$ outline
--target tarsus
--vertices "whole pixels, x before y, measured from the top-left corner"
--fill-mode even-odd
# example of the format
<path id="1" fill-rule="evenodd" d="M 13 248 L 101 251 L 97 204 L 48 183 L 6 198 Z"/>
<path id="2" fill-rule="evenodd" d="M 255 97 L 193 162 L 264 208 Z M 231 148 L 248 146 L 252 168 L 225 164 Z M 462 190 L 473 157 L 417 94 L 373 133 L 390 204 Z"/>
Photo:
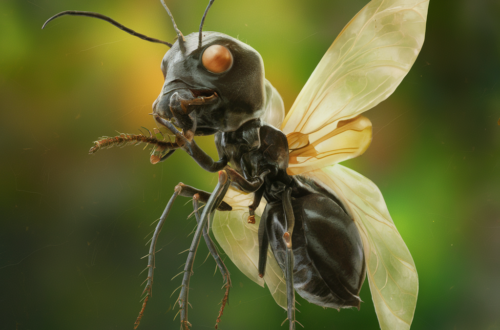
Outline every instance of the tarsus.
<path id="1" fill-rule="evenodd" d="M 123 147 L 129 145 L 138 145 L 142 143 L 146 143 L 157 147 L 163 149 L 176 149 L 180 147 L 177 144 L 172 142 L 161 141 L 151 135 L 152 136 L 146 136 L 142 134 L 130 134 L 122 133 L 118 136 L 110 137 L 105 136 L 94 142 L 94 146 L 89 150 L 89 154 L 93 154 L 100 150 L 104 148 L 108 149 L 116 146 L 119 147 Z"/>

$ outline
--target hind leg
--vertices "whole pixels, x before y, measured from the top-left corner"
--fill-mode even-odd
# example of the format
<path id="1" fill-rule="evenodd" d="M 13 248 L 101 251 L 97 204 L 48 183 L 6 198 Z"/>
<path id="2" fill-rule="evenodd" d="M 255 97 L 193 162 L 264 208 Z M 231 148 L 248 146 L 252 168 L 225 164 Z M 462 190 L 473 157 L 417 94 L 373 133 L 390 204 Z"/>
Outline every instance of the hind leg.
<path id="1" fill-rule="evenodd" d="M 292 205 L 291 193 L 293 189 L 288 188 L 284 191 L 282 200 L 283 204 L 284 215 L 286 226 L 286 230 L 283 235 L 283 239 L 285 243 L 286 250 L 285 269 L 285 273 L 287 292 L 287 316 L 289 323 L 289 330 L 295 330 L 295 295 L 293 274 L 294 264 L 294 257 L 292 249 L 293 247 L 292 240 L 295 223 L 295 218 Z"/>
<path id="2" fill-rule="evenodd" d="M 259 257 L 258 266 L 259 276 L 264 277 L 267 259 L 267 254 L 270 238 L 273 239 L 272 244 L 276 244 L 276 241 L 280 240 L 280 246 L 285 248 L 278 252 L 279 256 L 275 255 L 277 250 L 273 247 L 273 252 L 285 275 L 287 295 L 287 319 L 289 322 L 289 330 L 295 330 L 295 306 L 294 273 L 293 235 L 295 224 L 295 215 L 293 210 L 291 194 L 292 188 L 287 188 L 283 193 L 281 202 L 268 204 L 262 216 L 258 231 L 259 243 Z M 273 227 L 273 221 L 276 221 L 276 217 L 280 218 L 279 224 L 280 228 L 277 233 Z"/>

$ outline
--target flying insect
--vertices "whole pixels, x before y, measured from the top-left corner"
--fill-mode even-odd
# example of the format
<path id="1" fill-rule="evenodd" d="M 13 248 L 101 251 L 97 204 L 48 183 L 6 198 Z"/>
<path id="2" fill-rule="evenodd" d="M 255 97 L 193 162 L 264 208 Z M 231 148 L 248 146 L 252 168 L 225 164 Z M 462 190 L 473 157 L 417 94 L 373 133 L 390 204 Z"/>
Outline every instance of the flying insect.
<path id="1" fill-rule="evenodd" d="M 198 224 L 186 262 L 178 301 L 182 330 L 189 330 L 188 311 L 189 284 L 197 249 L 202 235 L 225 280 L 226 289 L 216 326 L 219 322 L 228 297 L 231 284 L 229 273 L 209 235 L 210 229 L 223 250 L 243 273 L 261 286 L 267 285 L 276 302 L 286 310 L 290 330 L 295 329 L 295 292 L 311 303 L 335 309 L 360 307 L 359 291 L 367 276 L 381 329 L 409 329 L 414 315 L 418 291 L 418 276 L 412 257 L 392 220 L 380 191 L 370 180 L 338 163 L 362 154 L 371 143 L 372 127 L 370 120 L 362 115 L 391 95 L 411 68 L 423 45 L 429 0 L 372 0 L 350 21 L 327 51 L 285 117 L 284 105 L 278 92 L 264 76 L 264 61 L 256 50 L 239 40 L 221 33 L 202 31 L 203 23 L 214 0 L 210 0 L 197 32 L 185 36 L 178 28 L 165 2 L 161 0 L 172 21 L 178 37 L 174 44 L 142 35 L 103 15 L 89 12 L 66 11 L 53 16 L 45 23 L 64 15 L 88 16 L 102 19 L 140 38 L 169 46 L 161 66 L 165 81 L 159 96 L 152 106 L 155 122 L 173 134 L 176 141 L 166 142 L 153 136 L 124 134 L 96 141 L 91 153 L 106 147 L 145 143 L 154 145 L 150 161 L 155 164 L 166 160 L 177 150 L 184 150 L 206 171 L 219 173 L 218 183 L 211 194 L 183 184 L 177 185 L 153 235 L 148 256 L 148 273 L 143 306 L 136 322 L 138 326 L 152 292 L 156 241 L 177 196 L 191 197 Z M 215 161 L 196 144 L 195 136 L 213 135 L 219 158 Z M 199 202 L 205 204 L 200 216 Z"/>

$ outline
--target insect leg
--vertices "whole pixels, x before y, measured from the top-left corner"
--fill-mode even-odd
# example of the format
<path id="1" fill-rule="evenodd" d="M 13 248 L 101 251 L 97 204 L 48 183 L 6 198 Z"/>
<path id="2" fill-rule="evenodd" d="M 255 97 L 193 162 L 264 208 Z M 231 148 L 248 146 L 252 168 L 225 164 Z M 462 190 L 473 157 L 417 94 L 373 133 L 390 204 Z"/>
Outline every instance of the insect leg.
<path id="1" fill-rule="evenodd" d="M 141 310 L 134 324 L 134 330 L 138 327 L 144 312 L 147 303 L 152 294 L 153 277 L 155 265 L 155 248 L 159 234 L 173 204 L 181 189 L 178 184 L 175 189 L 174 193 L 170 199 L 156 227 L 150 244 L 150 248 L 148 256 L 148 272 L 147 283 L 143 293 L 146 293 Z"/>
<path id="2" fill-rule="evenodd" d="M 292 248 L 292 237 L 295 220 L 291 200 L 291 195 L 292 189 L 287 187 L 283 194 L 283 205 L 287 230 L 283 236 L 286 244 L 286 250 L 285 273 L 287 293 L 287 315 L 289 322 L 289 330 L 295 330 L 295 291 L 293 285 L 293 274 L 294 260 Z"/>
<path id="3" fill-rule="evenodd" d="M 230 287 L 232 286 L 229 272 L 227 268 L 222 260 L 219 255 L 217 249 L 210 236 L 207 229 L 208 225 L 203 228 L 203 236 L 208 248 L 216 263 L 223 277 L 224 281 L 224 286 L 226 290 L 221 306 L 220 311 L 218 317 L 216 321 L 215 329 L 218 329 L 218 325 L 226 304 L 228 300 Z M 193 197 L 193 202 L 194 210 L 197 222 L 200 223 L 200 218 L 199 211 L 198 202 L 200 198 L 199 194 L 195 194 Z"/>
<path id="4" fill-rule="evenodd" d="M 249 215 L 248 220 L 247 218 L 248 223 L 255 224 L 255 211 L 259 206 L 265 190 L 265 186 L 261 186 L 254 194 L 254 198 L 253 202 L 249 207 Z"/>
<path id="5" fill-rule="evenodd" d="M 162 156 L 161 157 L 159 162 L 162 162 L 169 158 L 175 151 L 175 149 L 173 150 L 171 150 L 164 155 Z"/>
<path id="6" fill-rule="evenodd" d="M 269 174 L 272 170 L 267 170 L 263 172 L 254 178 L 250 179 L 247 179 L 240 174 L 236 171 L 228 166 L 225 169 L 229 176 L 232 182 L 236 184 L 241 190 L 247 193 L 252 193 L 257 191 L 263 186 L 265 176 Z"/>
<path id="7" fill-rule="evenodd" d="M 179 193 L 180 196 L 193 198 L 196 193 L 198 196 L 198 201 L 202 203 L 207 203 L 211 195 L 210 193 L 200 190 L 182 183 L 177 184 L 181 187 L 181 189 Z M 217 210 L 222 211 L 230 211 L 233 209 L 230 205 L 223 201 L 219 202 L 221 203 L 216 203 L 217 207 Z"/>
<path id="8" fill-rule="evenodd" d="M 193 134 L 189 131 L 186 132 L 186 136 L 182 133 L 169 121 L 163 118 L 156 115 L 155 120 L 160 124 L 168 128 L 176 137 L 176 141 L 179 146 L 182 146 L 185 151 L 204 169 L 210 172 L 215 172 L 223 170 L 227 164 L 227 160 L 223 158 L 217 161 L 215 161 L 207 154 L 195 143 L 194 139 L 186 137 Z"/>
<path id="9" fill-rule="evenodd" d="M 267 258 L 267 254 L 269 246 L 269 240 L 267 230 L 267 220 L 268 218 L 266 213 L 262 216 L 258 231 L 259 248 L 258 270 L 260 278 L 264 278 L 266 266 Z"/>
<path id="10" fill-rule="evenodd" d="M 209 215 L 217 208 L 217 204 L 221 202 L 228 189 L 230 184 L 230 180 L 225 170 L 219 172 L 219 178 L 218 183 L 211 195 L 202 213 L 202 215 L 195 233 L 193 239 L 185 266 L 180 295 L 178 300 L 179 302 L 181 318 L 181 329 L 188 330 L 191 324 L 188 321 L 188 302 L 189 284 L 192 273 L 193 266 L 196 253 L 201 237 L 203 229 L 207 226 Z"/>

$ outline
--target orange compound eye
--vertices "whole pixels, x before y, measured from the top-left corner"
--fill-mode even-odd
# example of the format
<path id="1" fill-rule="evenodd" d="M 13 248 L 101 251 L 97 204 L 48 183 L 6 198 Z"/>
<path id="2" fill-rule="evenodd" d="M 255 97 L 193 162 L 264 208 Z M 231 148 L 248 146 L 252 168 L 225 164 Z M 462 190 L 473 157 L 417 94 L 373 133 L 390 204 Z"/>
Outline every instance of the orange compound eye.
<path id="1" fill-rule="evenodd" d="M 212 45 L 207 48 L 204 52 L 202 56 L 202 62 L 205 68 L 209 71 L 213 73 L 222 73 L 228 71 L 231 67 L 233 63 L 233 58 L 231 53 L 228 48 L 220 45 Z"/>

